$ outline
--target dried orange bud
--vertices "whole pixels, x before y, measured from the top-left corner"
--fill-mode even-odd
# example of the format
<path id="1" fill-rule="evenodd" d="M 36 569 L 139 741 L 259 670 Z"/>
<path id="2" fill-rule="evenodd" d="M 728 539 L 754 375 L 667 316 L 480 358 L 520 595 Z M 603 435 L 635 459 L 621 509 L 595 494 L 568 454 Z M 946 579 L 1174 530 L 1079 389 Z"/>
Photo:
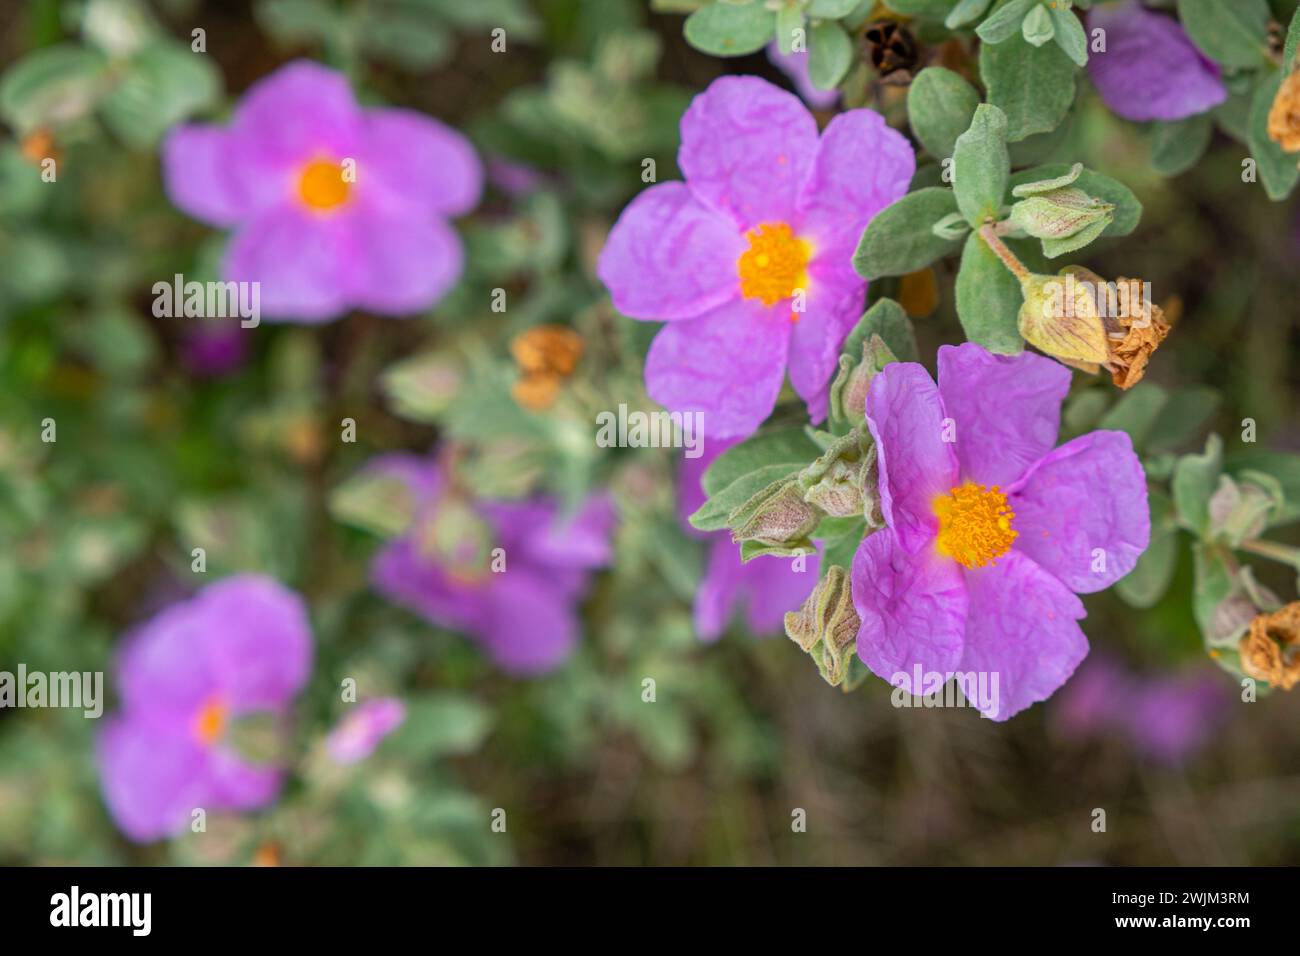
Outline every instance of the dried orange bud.
<path id="1" fill-rule="evenodd" d="M 520 406 L 531 411 L 541 411 L 550 407 L 556 399 L 562 379 L 557 375 L 546 372 L 525 373 L 512 387 L 512 395 Z"/>
<path id="2" fill-rule="evenodd" d="M 1122 389 L 1130 388 L 1143 378 L 1150 357 L 1168 335 L 1173 321 L 1181 311 L 1181 300 L 1171 300 L 1167 318 L 1165 309 L 1144 300 L 1140 294 L 1141 280 L 1120 277 L 1116 283 L 1129 289 L 1128 303 L 1142 303 L 1136 312 L 1130 308 L 1126 314 L 1107 318 L 1110 360 L 1109 364 L 1114 384 Z"/>
<path id="3" fill-rule="evenodd" d="M 49 130 L 43 127 L 38 127 L 23 139 L 20 146 L 20 151 L 24 158 L 33 164 L 39 166 L 45 158 L 50 158 L 59 161 L 61 157 L 52 134 Z"/>
<path id="4" fill-rule="evenodd" d="M 1300 602 L 1293 602 L 1276 611 L 1258 615 L 1251 623 L 1249 630 L 1239 643 L 1242 670 L 1250 677 L 1264 681 L 1288 691 L 1300 681 Z"/>
<path id="5" fill-rule="evenodd" d="M 516 336 L 511 342 L 510 350 L 519 367 L 526 373 L 549 373 L 563 377 L 572 373 L 583 353 L 583 342 L 580 336 L 571 329 L 560 325 L 549 324 L 536 326 Z"/>
<path id="6" fill-rule="evenodd" d="M 905 275 L 900 279 L 898 301 L 910 316 L 918 318 L 930 315 L 938 305 L 939 298 L 936 275 L 932 267 L 927 268 Z"/>
<path id="7" fill-rule="evenodd" d="M 1282 83 L 1270 109 L 1267 122 L 1268 137 L 1280 145 L 1283 150 L 1288 153 L 1300 151 L 1300 69 L 1290 73 Z"/>

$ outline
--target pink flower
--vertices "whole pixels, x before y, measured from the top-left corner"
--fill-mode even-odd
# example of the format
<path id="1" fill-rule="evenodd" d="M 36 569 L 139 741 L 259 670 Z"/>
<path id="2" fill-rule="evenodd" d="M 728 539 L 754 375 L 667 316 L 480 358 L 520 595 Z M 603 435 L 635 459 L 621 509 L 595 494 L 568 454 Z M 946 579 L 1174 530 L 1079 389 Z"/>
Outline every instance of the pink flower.
<path id="1" fill-rule="evenodd" d="M 326 746 L 331 757 L 340 764 L 350 764 L 358 762 L 369 756 L 383 739 L 404 721 L 407 711 L 401 700 L 394 698 L 377 698 L 360 704 L 351 710 L 328 735 Z"/>
<path id="2" fill-rule="evenodd" d="M 997 673 L 1000 693 L 985 715 L 1001 721 L 1050 695 L 1066 681 L 1089 649 L 1078 622 L 1086 613 L 1076 594 L 1100 591 L 1129 573 L 1148 544 L 1150 527 L 1145 476 L 1126 433 L 1094 430 L 1055 449 L 1061 402 L 1070 385 L 1070 370 L 1034 353 L 1000 357 L 970 343 L 938 350 L 939 386 L 918 363 L 891 363 L 872 381 L 866 404 L 868 424 L 877 446 L 881 508 L 887 526 L 863 539 L 852 568 L 853 599 L 862 621 L 858 655 L 875 674 L 897 685 L 919 666 L 925 673 Z"/>
<path id="3" fill-rule="evenodd" d="M 635 319 L 667 321 L 653 342 L 646 360 L 646 386 L 652 398 L 673 411 L 700 411 L 709 434 L 718 438 L 749 435 L 772 411 L 786 372 L 815 422 L 826 417 L 828 388 L 843 340 L 861 315 L 866 285 L 853 269 L 851 257 L 869 219 L 906 193 L 915 166 L 914 154 L 906 139 L 874 112 L 863 108 L 836 115 L 819 138 L 815 120 L 798 98 L 757 77 L 720 77 L 696 97 L 682 119 L 678 163 L 687 181 L 654 185 L 631 202 L 612 229 L 596 269 L 618 310 Z"/>

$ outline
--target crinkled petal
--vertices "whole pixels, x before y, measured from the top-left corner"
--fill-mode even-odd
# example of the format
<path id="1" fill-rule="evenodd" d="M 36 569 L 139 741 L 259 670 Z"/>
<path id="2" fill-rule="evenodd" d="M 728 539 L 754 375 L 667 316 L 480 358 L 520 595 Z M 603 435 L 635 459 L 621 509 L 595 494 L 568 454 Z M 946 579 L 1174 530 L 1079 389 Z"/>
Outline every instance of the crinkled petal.
<path id="1" fill-rule="evenodd" d="M 793 325 L 790 347 L 789 372 L 792 385 L 805 402 L 812 422 L 819 423 L 827 417 L 829 384 L 838 370 L 838 359 L 844 340 L 861 316 L 866 285 L 859 280 L 846 285 L 833 281 L 814 281 L 808 291 L 806 312 L 798 315 Z"/>
<path id="2" fill-rule="evenodd" d="M 373 194 L 389 213 L 433 215 L 449 217 L 463 215 L 474 208 L 482 194 L 484 174 L 482 164 L 470 143 L 461 133 L 433 118 L 413 110 L 394 108 L 377 108 L 364 111 L 362 122 L 363 133 L 357 163 L 357 190 Z"/>
<path id="3" fill-rule="evenodd" d="M 736 300 L 698 319 L 667 324 L 657 334 L 646 357 L 645 378 L 649 396 L 673 412 L 703 412 L 703 429 L 710 437 L 723 438 L 750 435 L 771 413 L 783 382 L 791 326 L 788 307 L 779 304 L 768 309 L 748 300 Z"/>
<path id="4" fill-rule="evenodd" d="M 551 670 L 563 663 L 575 647 L 579 637 L 579 627 L 570 599 L 557 593 L 546 575 L 525 569 L 510 569 L 491 590 L 491 599 L 484 625 L 478 634 L 487 650 L 503 670 L 521 676 L 531 676 Z"/>
<path id="5" fill-rule="evenodd" d="M 1105 52 L 1090 51 L 1088 73 L 1106 105 L 1118 115 L 1134 121 L 1177 120 L 1204 112 L 1226 101 L 1227 94 L 1218 66 L 1199 53 L 1176 18 L 1145 9 L 1139 2 L 1129 2 L 1117 6 L 1101 5 L 1088 12 L 1089 31 L 1104 30 L 1108 41 Z"/>
<path id="6" fill-rule="evenodd" d="M 678 163 L 692 191 L 700 200 L 731 217 L 743 231 L 764 222 L 793 222 L 800 190 L 816 155 L 818 135 L 816 121 L 796 96 L 754 76 L 725 76 L 713 81 L 706 90 L 695 97 L 682 119 Z"/>
<path id="7" fill-rule="evenodd" d="M 126 638 L 118 657 L 116 673 L 119 695 L 125 710 L 130 713 L 155 716 L 162 725 L 171 726 L 188 720 L 219 689 L 218 676 L 211 667 L 206 630 L 209 624 L 203 615 L 197 613 L 194 599 L 171 604 Z"/>
<path id="8" fill-rule="evenodd" d="M 984 715 L 1001 722 L 1033 704 L 1048 698 L 1067 680 L 1088 652 L 1088 642 L 1077 622 L 1086 615 L 1082 603 L 1062 582 L 1024 555 L 1012 550 L 989 566 L 964 572 L 970 601 L 960 671 L 985 675 L 991 692 L 997 674 L 996 695 Z"/>
<path id="9" fill-rule="evenodd" d="M 670 182 L 654 186 L 638 195 L 624 210 L 613 227 L 598 260 L 597 274 L 610 292 L 614 306 L 625 315 L 640 319 L 668 320 L 697 317 L 739 297 L 738 259 L 748 245 L 733 223 L 696 200 L 684 183 Z"/>
<path id="10" fill-rule="evenodd" d="M 928 547 L 912 553 L 903 547 L 897 535 L 888 527 L 866 536 L 855 554 L 851 572 L 852 599 L 862 622 L 857 642 L 858 655 L 873 673 L 894 685 L 919 693 L 925 689 L 914 687 L 914 671 L 945 674 L 953 670 L 962 657 L 968 599 L 959 566 Z"/>
<path id="11" fill-rule="evenodd" d="M 1015 515 L 1012 526 L 1018 533 L 1014 546 L 1079 594 L 1102 590 L 1129 573 L 1149 544 L 1150 520 L 1145 474 L 1127 433 L 1116 431 L 1094 431 L 1075 439 L 1049 453 L 1008 489 L 1008 502 Z"/>
<path id="12" fill-rule="evenodd" d="M 169 133 L 162 146 L 161 155 L 164 188 L 171 202 L 178 208 L 197 220 L 216 227 L 229 227 L 238 222 L 250 210 L 250 201 L 238 177 L 232 174 L 233 144 L 229 133 L 221 128 L 203 123 L 177 126 Z"/>
<path id="13" fill-rule="evenodd" d="M 869 109 L 857 109 L 835 116 L 823 132 L 813 167 L 799 197 L 798 232 L 813 245 L 813 269 L 832 270 L 842 283 L 862 282 L 852 268 L 852 259 L 861 236 L 870 220 L 879 212 L 906 194 L 915 169 L 915 153 L 905 137 L 888 126 L 881 115 Z"/>
<path id="14" fill-rule="evenodd" d="M 933 539 L 939 526 L 932 507 L 936 497 L 949 493 L 958 481 L 958 465 L 953 443 L 944 441 L 946 412 L 938 389 L 921 364 L 900 362 L 887 365 L 872 381 L 867 398 L 867 421 L 876 444 L 882 514 L 887 524 L 897 532 L 904 548 L 915 552 Z"/>
<path id="15" fill-rule="evenodd" d="M 390 600 L 418 614 L 437 626 L 461 630 L 475 630 L 481 626 L 486 614 L 488 595 L 487 588 L 454 580 L 440 565 L 419 553 L 415 542 L 409 536 L 390 541 L 373 559 L 370 571 L 374 589 Z"/>
<path id="16" fill-rule="evenodd" d="M 697 590 L 693 610 L 693 616 L 697 637 L 710 643 L 720 637 L 743 604 L 748 630 L 756 637 L 782 633 L 785 612 L 798 610 L 818 581 L 821 555 L 817 553 L 806 556 L 800 571 L 793 558 L 767 555 L 742 563 L 740 546 L 732 541 L 725 531 L 710 536 L 706 570 Z"/>
<path id="17" fill-rule="evenodd" d="M 106 805 L 118 828 L 134 842 L 150 842 L 178 833 L 189 824 L 192 812 L 195 808 L 216 809 L 210 805 L 212 791 L 208 777 L 209 754 L 185 732 L 161 732 L 148 724 L 123 717 L 106 718 L 96 747 L 101 789 Z"/>
<path id="18" fill-rule="evenodd" d="M 206 654 L 222 694 L 234 713 L 282 709 L 304 686 L 310 674 L 313 650 L 310 625 L 304 601 L 296 594 L 270 578 L 252 574 L 231 577 L 206 587 L 194 600 L 195 628 L 201 628 L 202 647 L 196 646 L 193 652 Z"/>
<path id="19" fill-rule="evenodd" d="M 1061 403 L 1071 384 L 1070 370 L 1054 360 L 1027 352 L 1014 356 L 994 355 L 973 342 L 957 346 L 941 346 L 938 352 L 938 385 L 945 409 L 956 424 L 956 450 L 963 477 L 987 486 L 1008 485 L 1055 447 L 1059 428 Z"/>
<path id="20" fill-rule="evenodd" d="M 369 210 L 360 210 L 351 218 L 353 263 L 346 295 L 348 305 L 384 315 L 401 316 L 423 312 L 436 304 L 457 281 L 463 268 L 463 252 L 458 234 L 442 220 L 408 213 L 388 215 Z"/>
<path id="21" fill-rule="evenodd" d="M 349 214 L 320 215 L 286 204 L 263 211 L 236 231 L 226 251 L 221 276 L 228 281 L 259 283 L 261 317 L 272 320 L 323 322 L 337 317 L 349 308 L 349 291 L 358 282 L 352 277 L 356 267 Z"/>
<path id="22" fill-rule="evenodd" d="M 209 749 L 208 780 L 212 793 L 212 805 L 219 810 L 251 810 L 265 805 L 275 800 L 279 792 L 285 776 L 284 771 L 276 767 L 255 765 L 247 762 L 233 750 L 218 747 Z"/>

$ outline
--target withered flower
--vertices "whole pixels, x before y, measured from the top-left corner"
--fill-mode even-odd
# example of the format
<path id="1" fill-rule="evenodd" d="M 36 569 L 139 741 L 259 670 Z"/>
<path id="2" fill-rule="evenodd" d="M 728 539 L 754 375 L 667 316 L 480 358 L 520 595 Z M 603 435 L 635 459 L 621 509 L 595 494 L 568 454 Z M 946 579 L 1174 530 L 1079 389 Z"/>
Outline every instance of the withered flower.
<path id="1" fill-rule="evenodd" d="M 1270 109 L 1267 121 L 1267 130 L 1269 138 L 1280 145 L 1283 150 L 1288 153 L 1300 151 L 1300 70 L 1293 70 L 1282 83 Z"/>
<path id="2" fill-rule="evenodd" d="M 1288 691 L 1300 681 L 1300 600 L 1272 612 L 1258 615 L 1251 623 L 1249 630 L 1239 643 L 1242 670 L 1250 677 L 1264 681 Z"/>
<path id="3" fill-rule="evenodd" d="M 512 388 L 512 395 L 521 406 L 533 411 L 543 410 L 553 405 L 563 380 L 572 374 L 583 352 L 583 341 L 577 333 L 564 326 L 549 324 L 534 327 L 516 336 L 510 344 L 510 350 L 521 372 L 521 377 Z"/>

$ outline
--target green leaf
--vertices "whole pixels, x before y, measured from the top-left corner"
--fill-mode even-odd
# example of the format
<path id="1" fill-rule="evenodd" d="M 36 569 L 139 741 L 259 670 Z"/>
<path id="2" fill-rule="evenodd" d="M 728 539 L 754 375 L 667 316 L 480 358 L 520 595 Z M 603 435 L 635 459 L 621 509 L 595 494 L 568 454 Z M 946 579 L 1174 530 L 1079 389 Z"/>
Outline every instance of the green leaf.
<path id="1" fill-rule="evenodd" d="M 785 5 L 778 8 L 776 14 L 775 27 L 779 50 L 783 54 L 788 55 L 794 52 L 796 37 L 802 35 L 806 38 L 804 15 L 802 10 L 799 6 Z"/>
<path id="2" fill-rule="evenodd" d="M 1282 70 L 1286 71 L 1293 68 L 1296 61 L 1297 54 L 1300 50 L 1300 6 L 1291 18 L 1285 40 L 1282 61 Z"/>
<path id="3" fill-rule="evenodd" d="M 71 44 L 61 44 L 40 49 L 28 54 L 11 66 L 0 81 L 0 114 L 7 122 L 23 131 L 42 125 L 58 126 L 88 115 L 104 92 L 108 64 L 106 58 L 97 51 Z"/>
<path id="4" fill-rule="evenodd" d="M 1017 35 L 1002 43 L 982 45 L 979 54 L 980 72 L 988 91 L 988 102 L 1002 109 L 1007 118 L 1007 140 L 1017 142 L 1037 133 L 1049 132 L 1062 122 L 1074 101 L 1077 67 L 1056 44 L 1035 47 Z"/>
<path id="5" fill-rule="evenodd" d="M 1178 0 L 1179 18 L 1193 43 L 1209 58 L 1226 67 L 1235 68 L 1256 68 L 1266 61 L 1267 35 L 1270 12 L 1266 0 Z"/>
<path id="6" fill-rule="evenodd" d="M 859 4 L 860 0 L 811 0 L 805 11 L 808 17 L 814 19 L 830 19 L 837 20 L 850 14 Z"/>
<path id="7" fill-rule="evenodd" d="M 926 187 L 906 195 L 876 215 L 865 229 L 853 258 L 853 265 L 858 274 L 869 280 L 887 276 L 905 275 L 923 268 L 937 260 L 956 251 L 960 239 L 945 239 L 933 234 L 931 226 L 956 210 L 956 200 L 952 190 L 944 187 Z"/>
<path id="8" fill-rule="evenodd" d="M 949 14 L 956 0 L 888 0 L 887 6 L 895 12 L 906 16 L 942 20 Z"/>
<path id="9" fill-rule="evenodd" d="M 872 335 L 878 335 L 900 361 L 919 361 L 919 355 L 911 320 L 900 304 L 890 298 L 881 298 L 864 313 L 845 341 L 840 354 L 850 357 L 855 363 L 861 359 L 863 343 Z"/>
<path id="10" fill-rule="evenodd" d="M 1087 36 L 1083 24 L 1070 7 L 1064 4 L 1054 4 L 1049 9 L 1054 25 L 1054 39 L 1063 52 L 1080 67 L 1086 66 L 1088 59 L 1088 49 Z"/>
<path id="11" fill-rule="evenodd" d="M 1208 421 L 1218 408 L 1221 400 L 1218 391 L 1208 386 L 1189 386 L 1175 390 L 1150 427 L 1147 443 L 1151 452 L 1170 451 L 1186 445 L 1197 438 Z"/>
<path id="12" fill-rule="evenodd" d="M 819 88 L 828 90 L 836 88 L 843 79 L 853 62 L 853 45 L 848 35 L 839 24 L 831 20 L 823 20 L 810 27 L 809 76 L 812 83 Z"/>
<path id="13" fill-rule="evenodd" d="M 915 77 L 908 91 L 907 106 L 910 125 L 917 138 L 931 155 L 940 159 L 951 156 L 958 137 L 969 128 L 980 99 L 976 90 L 961 76 L 943 67 L 936 66 L 924 69 Z"/>
<path id="14" fill-rule="evenodd" d="M 1162 175 L 1171 177 L 1181 174 L 1195 165 L 1208 148 L 1213 130 L 1212 115 L 1208 112 L 1176 121 L 1156 124 L 1151 146 L 1151 162 L 1154 169 Z"/>
<path id="15" fill-rule="evenodd" d="M 1042 238 L 1041 243 L 1043 253 L 1048 259 L 1053 259 L 1085 247 L 1101 235 L 1109 223 L 1109 220 L 1100 220 L 1082 229 L 1073 235 L 1062 238 Z"/>
<path id="16" fill-rule="evenodd" d="M 1035 46 L 1041 46 L 1051 41 L 1055 35 L 1055 24 L 1052 17 L 1040 2 L 1031 10 L 1022 23 L 1022 35 L 1026 41 Z"/>
<path id="17" fill-rule="evenodd" d="M 354 29 L 361 48 L 367 53 L 383 60 L 411 70 L 426 69 L 443 63 L 453 51 L 453 40 L 451 34 L 442 24 L 422 13 L 405 11 L 398 9 L 371 10 L 367 16 L 359 18 Z"/>
<path id="18" fill-rule="evenodd" d="M 1143 382 L 1126 392 L 1097 424 L 1098 429 L 1124 431 L 1129 435 L 1136 449 L 1143 450 L 1147 437 L 1169 400 L 1168 392 L 1151 382 Z"/>
<path id="19" fill-rule="evenodd" d="M 953 189 L 958 209 L 974 229 L 988 220 L 997 218 L 1005 196 L 1009 173 L 1009 158 L 1006 145 L 1007 118 L 999 108 L 982 103 L 977 107 L 969 129 L 957 138 L 953 154 Z"/>
<path id="20" fill-rule="evenodd" d="M 982 16 L 991 4 L 992 0 L 960 0 L 945 20 L 945 25 L 950 29 L 956 29 L 973 22 Z"/>
<path id="21" fill-rule="evenodd" d="M 1221 547 L 1208 547 L 1200 542 L 1193 543 L 1194 568 L 1193 614 L 1208 644 L 1216 631 L 1216 613 L 1222 604 L 1235 591 L 1236 583 L 1233 571 L 1227 562 L 1227 552 Z"/>
<path id="22" fill-rule="evenodd" d="M 1019 283 L 977 233 L 973 233 L 966 239 L 956 283 L 956 304 L 959 317 L 967 338 L 993 352 L 1015 354 L 1023 351 L 1024 343 L 1018 330 L 1017 317 L 1023 298 Z"/>
<path id="23" fill-rule="evenodd" d="M 1142 212 L 1141 204 L 1129 188 L 1115 179 L 1085 168 L 1072 183 L 1094 198 L 1110 203 L 1114 206 L 1114 219 L 1100 235 L 1109 238 L 1129 235 L 1139 223 Z M 1052 164 L 1018 172 L 1009 179 L 1013 190 L 1021 185 L 1068 175 L 1073 168 L 1066 164 Z"/>
<path id="24" fill-rule="evenodd" d="M 1300 176 L 1300 169 L 1297 164 L 1300 159 L 1297 155 L 1284 152 L 1279 144 L 1273 141 L 1268 134 L 1268 114 L 1284 77 L 1279 72 L 1261 77 L 1251 100 L 1248 141 L 1250 151 L 1257 164 L 1259 178 L 1269 198 L 1275 201 L 1283 200 L 1290 194 Z"/>
<path id="25" fill-rule="evenodd" d="M 1023 20 L 1033 7 L 1038 4 L 1038 0 L 1008 0 L 977 28 L 976 33 L 986 44 L 997 45 L 1021 32 Z"/>
<path id="26" fill-rule="evenodd" d="M 1181 458 L 1175 467 L 1171 487 L 1179 520 L 1182 525 L 1202 537 L 1209 533 L 1209 501 L 1217 487 L 1222 468 L 1222 441 L 1218 435 L 1211 434 L 1207 440 L 1205 452 L 1199 455 L 1188 455 Z"/>
<path id="27" fill-rule="evenodd" d="M 775 464 L 791 468 L 801 468 L 818 457 L 822 452 L 808 437 L 802 427 L 787 427 L 762 431 L 745 441 L 727 450 L 710 465 L 702 479 L 702 485 L 707 495 L 714 495 L 744 476 L 758 469 Z"/>
<path id="28" fill-rule="evenodd" d="M 753 0 L 743 5 L 715 2 L 701 8 L 687 18 L 683 28 L 686 41 L 702 52 L 718 56 L 741 56 L 761 50 L 774 36 L 775 14 L 759 0 Z"/>
<path id="29" fill-rule="evenodd" d="M 765 465 L 745 474 L 723 487 L 688 518 L 692 526 L 703 531 L 713 531 L 728 528 L 730 515 L 738 508 L 774 482 L 793 477 L 816 456 L 815 452 L 792 467 L 789 463 Z M 708 472 L 705 479 L 707 485 Z"/>
<path id="30" fill-rule="evenodd" d="M 469 696 L 455 692 L 441 691 L 421 694 L 407 700 L 406 718 L 385 743 L 397 753 L 414 758 L 431 758 L 446 755 L 470 753 L 478 749 L 491 727 L 491 716 L 485 707 Z"/>
<path id="31" fill-rule="evenodd" d="M 1300 455 L 1263 449 L 1233 453 L 1228 460 L 1227 467 L 1235 476 L 1247 471 L 1255 471 L 1270 475 L 1278 481 L 1284 493 L 1285 502 L 1273 524 L 1284 524 L 1300 519 Z"/>
<path id="32" fill-rule="evenodd" d="M 125 143 L 137 148 L 154 146 L 174 124 L 214 104 L 221 93 L 221 77 L 209 56 L 172 41 L 161 41 L 147 47 L 132 57 L 118 83 L 104 101 L 101 108 L 104 121 Z"/>
<path id="33" fill-rule="evenodd" d="M 1116 592 L 1126 603 L 1139 608 L 1148 608 L 1157 603 L 1167 590 L 1173 576 L 1177 561 L 1178 534 L 1172 522 L 1172 506 L 1167 496 L 1152 491 L 1148 496 L 1151 515 L 1151 539 L 1148 547 L 1130 573 L 1116 583 Z"/>

